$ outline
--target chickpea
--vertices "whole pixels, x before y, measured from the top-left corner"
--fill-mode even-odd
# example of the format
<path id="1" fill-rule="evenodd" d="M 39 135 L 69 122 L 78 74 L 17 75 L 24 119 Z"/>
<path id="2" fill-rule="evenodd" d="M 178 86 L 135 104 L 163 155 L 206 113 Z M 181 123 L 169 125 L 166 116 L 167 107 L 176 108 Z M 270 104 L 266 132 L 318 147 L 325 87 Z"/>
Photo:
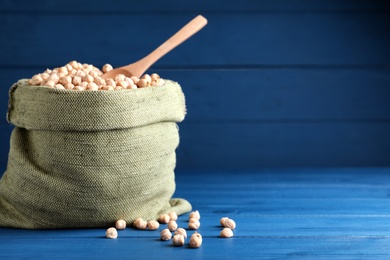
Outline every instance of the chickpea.
<path id="1" fill-rule="evenodd" d="M 158 229 L 160 225 L 157 221 L 153 220 L 149 220 L 147 223 L 147 228 L 150 230 L 154 230 Z"/>
<path id="2" fill-rule="evenodd" d="M 168 223 L 168 229 L 171 231 L 175 231 L 178 227 L 178 225 L 176 221 L 174 220 L 170 220 Z"/>
<path id="3" fill-rule="evenodd" d="M 65 87 L 61 84 L 57 84 L 53 87 L 56 89 L 65 89 Z"/>
<path id="4" fill-rule="evenodd" d="M 200 227 L 200 223 L 198 219 L 192 218 L 189 220 L 188 227 L 191 229 L 198 229 Z"/>
<path id="5" fill-rule="evenodd" d="M 126 77 L 126 76 L 122 74 L 119 74 L 115 76 L 115 80 L 116 82 L 120 82 L 125 81 Z"/>
<path id="6" fill-rule="evenodd" d="M 172 220 L 176 221 L 178 218 L 178 216 L 176 212 L 171 212 L 167 214 L 170 216 L 170 220 Z"/>
<path id="7" fill-rule="evenodd" d="M 201 246 L 202 242 L 202 237 L 200 233 L 196 232 L 191 236 L 189 244 L 191 248 L 199 248 Z"/>
<path id="8" fill-rule="evenodd" d="M 94 81 L 94 78 L 90 75 L 86 75 L 83 79 L 84 82 L 86 82 L 90 83 Z"/>
<path id="9" fill-rule="evenodd" d="M 176 246 L 183 246 L 185 241 L 184 237 L 182 235 L 178 234 L 177 234 L 173 236 L 172 241 L 173 245 Z"/>
<path id="10" fill-rule="evenodd" d="M 225 217 L 226 218 L 222 218 L 220 221 L 221 225 L 225 227 L 227 227 L 233 230 L 234 229 L 236 228 L 236 224 L 234 220 L 230 219 Z"/>
<path id="11" fill-rule="evenodd" d="M 161 231 L 160 234 L 161 240 L 162 240 L 166 241 L 171 239 L 172 238 L 172 234 L 169 229 L 165 229 Z"/>
<path id="12" fill-rule="evenodd" d="M 72 82 L 74 85 L 80 85 L 82 81 L 82 78 L 78 76 L 74 76 Z"/>
<path id="13" fill-rule="evenodd" d="M 112 239 L 116 239 L 118 237 L 118 233 L 116 229 L 113 227 L 111 227 L 107 229 L 106 232 L 106 237 Z"/>
<path id="14" fill-rule="evenodd" d="M 109 64 L 105 64 L 102 69 L 103 72 L 106 73 L 109 71 L 113 70 L 113 67 Z"/>
<path id="15" fill-rule="evenodd" d="M 160 223 L 167 224 L 170 220 L 170 218 L 168 214 L 164 214 L 160 215 L 158 220 Z"/>
<path id="16" fill-rule="evenodd" d="M 43 80 L 41 76 L 42 75 L 36 74 L 38 75 L 34 75 L 29 81 L 29 84 L 34 85 L 40 85 Z"/>
<path id="17" fill-rule="evenodd" d="M 116 221 L 115 225 L 116 229 L 120 230 L 124 230 L 126 227 L 126 221 L 122 219 L 120 219 Z"/>
<path id="18" fill-rule="evenodd" d="M 141 218 L 137 218 L 133 223 L 134 226 L 138 229 L 139 229 L 143 230 L 147 228 L 147 221 L 146 221 Z"/>
<path id="19" fill-rule="evenodd" d="M 198 210 L 191 212 L 189 216 L 189 219 L 194 218 L 198 220 L 200 220 L 200 214 Z"/>
<path id="20" fill-rule="evenodd" d="M 54 87 L 56 83 L 53 81 L 49 80 L 45 82 L 44 81 L 44 85 L 52 88 Z"/>
<path id="21" fill-rule="evenodd" d="M 144 79 L 140 79 L 137 83 L 137 85 L 136 83 L 137 87 L 142 88 L 149 86 L 148 82 Z"/>
<path id="22" fill-rule="evenodd" d="M 175 234 L 180 234 L 181 235 L 185 238 L 187 238 L 187 233 L 185 229 L 183 228 L 178 228 L 175 232 L 174 234 L 177 235 Z"/>
<path id="23" fill-rule="evenodd" d="M 88 83 L 88 84 L 86 89 L 88 90 L 95 91 L 99 90 L 99 89 L 97 84 L 93 82 L 92 82 Z"/>
<path id="24" fill-rule="evenodd" d="M 229 238 L 233 236 L 233 231 L 229 228 L 224 228 L 220 233 L 220 237 L 225 238 Z"/>

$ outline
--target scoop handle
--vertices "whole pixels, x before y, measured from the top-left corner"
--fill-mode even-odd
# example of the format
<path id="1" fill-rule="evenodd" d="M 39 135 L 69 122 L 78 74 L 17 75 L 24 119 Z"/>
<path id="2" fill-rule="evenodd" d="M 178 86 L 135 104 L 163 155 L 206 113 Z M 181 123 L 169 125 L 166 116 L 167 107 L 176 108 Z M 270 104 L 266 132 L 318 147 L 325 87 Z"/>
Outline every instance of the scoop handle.
<path id="1" fill-rule="evenodd" d="M 152 52 L 138 62 L 143 63 L 145 71 L 153 64 L 166 54 L 176 47 L 203 28 L 207 23 L 207 19 L 201 15 L 199 15 L 193 19 L 172 36 Z"/>

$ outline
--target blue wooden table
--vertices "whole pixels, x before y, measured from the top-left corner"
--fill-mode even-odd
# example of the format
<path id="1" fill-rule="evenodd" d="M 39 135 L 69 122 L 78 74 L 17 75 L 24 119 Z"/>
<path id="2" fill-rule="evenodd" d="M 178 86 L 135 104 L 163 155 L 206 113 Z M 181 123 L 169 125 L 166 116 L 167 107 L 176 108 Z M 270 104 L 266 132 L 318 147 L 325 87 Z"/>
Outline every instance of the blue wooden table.
<path id="1" fill-rule="evenodd" d="M 201 215 L 201 226 L 198 231 L 203 235 L 203 245 L 198 249 L 188 248 L 188 242 L 182 247 L 173 247 L 171 241 L 160 241 L 158 231 L 141 231 L 130 228 L 120 232 L 117 239 L 105 239 L 105 229 L 53 230 L 38 230 L 0 229 L 0 259 L 157 259 L 343 259 L 390 259 L 390 168 L 337 168 L 289 169 L 272 169 L 249 172 L 231 171 L 180 171 L 176 173 L 177 190 L 174 196 L 187 198 Z M 225 216 L 235 219 L 237 225 L 233 238 L 225 239 L 219 237 L 220 230 L 219 219 Z M 188 213 L 179 217 L 179 226 L 187 227 Z M 164 224 L 159 229 L 164 229 Z"/>

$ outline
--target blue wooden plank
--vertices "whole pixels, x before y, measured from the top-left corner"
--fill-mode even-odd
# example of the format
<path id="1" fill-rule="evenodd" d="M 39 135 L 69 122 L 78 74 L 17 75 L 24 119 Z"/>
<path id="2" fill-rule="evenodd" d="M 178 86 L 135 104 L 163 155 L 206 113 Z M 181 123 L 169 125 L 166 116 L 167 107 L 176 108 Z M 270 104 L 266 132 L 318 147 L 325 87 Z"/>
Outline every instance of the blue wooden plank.
<path id="1" fill-rule="evenodd" d="M 338 1 L 334 0 L 323 1 L 319 0 L 293 0 L 295 1 L 283 0 L 273 1 L 259 0 L 255 1 L 251 0 L 241 0 L 238 5 L 236 0 L 192 1 L 188 0 L 186 1 L 166 0 L 165 2 L 152 0 L 139 2 L 126 0 L 100 1 L 93 1 L 93 5 L 90 1 L 83 1 L 69 0 L 65 2 L 55 2 L 48 0 L 36 0 L 32 2 L 28 0 L 4 0 L 0 2 L 0 11 L 7 12 L 19 12 L 23 11 L 46 12 L 101 12 L 104 10 L 106 12 L 204 12 L 225 12 L 230 11 L 239 12 L 276 12 L 309 11 L 313 12 L 318 11 L 352 11 L 369 10 L 374 11 L 385 10 L 390 10 L 385 1 L 373 1 L 361 0 L 352 2 L 347 0 Z"/>
<path id="2" fill-rule="evenodd" d="M 350 166 L 362 167 L 377 166 L 388 166 L 390 149 L 390 124 L 386 122 L 368 122 L 364 123 L 350 122 L 320 122 L 316 123 L 310 122 L 263 123 L 249 122 L 240 124 L 224 123 L 198 123 L 194 124 L 183 122 L 180 126 L 181 141 L 177 151 L 178 169 L 254 169 L 264 167 L 327 167 Z"/>
<path id="3" fill-rule="evenodd" d="M 338 65 L 349 66 L 358 64 L 366 66 L 383 66 L 389 63 L 390 55 L 389 44 L 390 16 L 385 13 L 353 13 L 285 14 L 255 14 L 251 13 L 215 14 L 207 15 L 209 26 L 157 62 L 155 66 L 175 67 L 190 66 L 203 67 L 212 66 L 223 67 L 236 66 L 240 67 L 266 65 L 280 66 L 313 65 Z M 0 15 L 0 22 L 3 26 L 0 35 L 0 48 L 4 51 L 0 53 L 0 66 L 58 66 L 74 59 L 100 66 L 108 62 L 116 66 L 127 64 L 137 60 L 149 53 L 190 20 L 194 16 L 187 14 L 109 14 L 79 15 L 35 14 L 30 12 L 18 15 L 4 13 Z M 98 33 L 92 28 L 99 28 L 99 31 L 110 31 L 109 37 L 104 33 Z M 251 35 L 246 40 L 243 35 Z"/>

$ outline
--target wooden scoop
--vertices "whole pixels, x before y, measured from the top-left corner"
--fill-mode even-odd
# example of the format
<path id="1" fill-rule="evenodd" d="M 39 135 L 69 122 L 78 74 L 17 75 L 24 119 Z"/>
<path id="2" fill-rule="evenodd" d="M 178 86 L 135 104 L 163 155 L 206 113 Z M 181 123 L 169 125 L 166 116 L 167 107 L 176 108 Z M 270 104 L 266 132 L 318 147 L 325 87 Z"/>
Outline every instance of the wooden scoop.
<path id="1" fill-rule="evenodd" d="M 102 75 L 102 78 L 114 78 L 118 74 L 123 74 L 128 77 L 134 76 L 141 77 L 146 70 L 163 56 L 167 53 L 186 40 L 201 29 L 207 24 L 207 20 L 203 16 L 199 15 L 188 23 L 176 33 L 152 52 L 150 54 L 134 63 L 121 67 L 112 70 Z"/>

